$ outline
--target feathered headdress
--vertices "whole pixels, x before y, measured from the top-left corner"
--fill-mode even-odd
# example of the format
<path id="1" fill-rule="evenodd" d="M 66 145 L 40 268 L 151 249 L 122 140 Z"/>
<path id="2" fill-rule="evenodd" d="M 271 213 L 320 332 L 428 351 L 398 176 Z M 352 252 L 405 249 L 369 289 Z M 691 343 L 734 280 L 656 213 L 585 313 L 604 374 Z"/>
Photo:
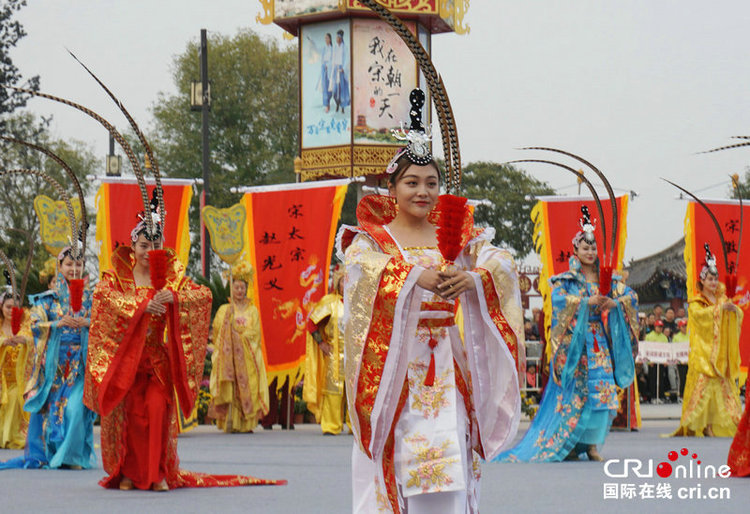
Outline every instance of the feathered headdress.
<path id="1" fill-rule="evenodd" d="M 704 247 L 706 254 L 705 259 L 705 263 L 701 270 L 699 275 L 701 280 L 705 279 L 709 273 L 714 275 L 718 277 L 718 269 L 716 265 L 716 258 L 711 252 L 709 243 L 704 243 Z"/>
<path id="2" fill-rule="evenodd" d="M 397 167 L 397 161 L 402 155 L 406 155 L 410 162 L 419 165 L 426 165 L 432 162 L 433 158 L 430 147 L 431 135 L 431 130 L 425 128 L 422 123 L 422 111 L 425 101 L 425 93 L 420 89 L 415 89 L 410 92 L 409 98 L 411 106 L 410 111 L 411 122 L 409 128 L 405 130 L 403 122 L 400 129 L 392 131 L 393 136 L 400 141 L 407 141 L 407 145 L 403 148 L 398 150 L 391 162 L 386 169 L 386 173 L 391 174 L 395 172 Z"/>
<path id="3" fill-rule="evenodd" d="M 7 284 L 10 288 L 10 292 L 4 292 L 0 301 L 0 308 L 9 297 L 15 300 L 12 310 L 11 327 L 11 331 L 14 336 L 18 334 L 20 328 L 23 315 L 23 311 L 20 305 L 20 298 L 17 291 L 15 279 L 15 268 L 12 261 L 8 258 L 6 254 L 0 250 L 0 257 L 5 267 L 4 274 Z"/>
<path id="4" fill-rule="evenodd" d="M 149 204 L 149 209 L 148 214 L 145 210 L 137 214 L 138 221 L 139 220 L 131 232 L 131 241 L 136 242 L 140 233 L 143 233 L 146 238 L 151 241 L 161 241 L 164 229 L 163 224 L 163 216 L 160 210 L 156 189 L 154 189 L 151 200 Z M 149 234 L 147 230 L 147 218 L 150 218 L 153 233 Z"/>
<path id="5" fill-rule="evenodd" d="M 0 87 L 4 87 L 8 89 L 44 98 L 70 106 L 84 113 L 97 121 L 106 128 L 125 153 L 130 163 L 137 180 L 145 211 L 149 210 L 149 196 L 142 169 L 139 162 L 130 146 L 124 138 L 114 127 L 111 123 L 95 112 L 88 108 L 69 100 L 36 91 L 0 84 Z M 145 217 L 145 221 L 149 237 L 154 237 L 155 232 L 152 225 L 150 217 Z"/>
<path id="6" fill-rule="evenodd" d="M 577 248 L 583 240 L 591 245 L 596 243 L 595 234 L 594 235 L 595 227 L 591 219 L 588 207 L 582 204 L 581 209 L 582 216 L 579 220 L 579 224 L 581 228 L 574 237 L 572 241 L 573 246 Z"/>
<path id="7" fill-rule="evenodd" d="M 611 232 L 608 247 L 607 225 L 599 197 L 593 185 L 583 173 L 563 164 L 553 161 L 537 159 L 526 159 L 510 161 L 506 164 L 525 162 L 536 162 L 550 164 L 567 170 L 576 175 L 587 187 L 594 198 L 600 218 L 600 226 L 602 233 L 602 261 L 599 267 L 599 282 L 600 294 L 607 295 L 611 290 L 612 275 L 616 260 L 616 242 L 618 231 L 619 214 L 615 195 L 610 183 L 604 174 L 595 166 L 587 160 L 575 154 L 559 149 L 547 147 L 525 147 L 521 150 L 537 150 L 553 152 L 569 156 L 590 168 L 601 180 L 608 194 L 612 215 L 610 221 Z"/>
<path id="8" fill-rule="evenodd" d="M 725 283 L 728 295 L 732 296 L 736 293 L 737 279 L 736 269 L 731 271 L 728 265 L 728 261 L 726 249 L 723 239 L 723 235 L 715 219 L 714 222 L 722 240 L 722 247 L 727 275 L 725 279 Z M 736 263 L 740 262 L 740 254 L 742 247 L 744 212 L 742 201 L 743 197 L 743 193 L 739 182 L 735 176 L 730 176 L 738 194 L 740 214 L 739 238 L 737 252 Z M 711 153 L 731 149 L 750 146 L 750 136 L 734 136 L 733 139 L 739 139 L 743 141 L 732 145 L 728 145 L 712 149 L 701 153 Z M 708 211 L 713 218 L 713 216 L 705 204 L 702 204 Z"/>

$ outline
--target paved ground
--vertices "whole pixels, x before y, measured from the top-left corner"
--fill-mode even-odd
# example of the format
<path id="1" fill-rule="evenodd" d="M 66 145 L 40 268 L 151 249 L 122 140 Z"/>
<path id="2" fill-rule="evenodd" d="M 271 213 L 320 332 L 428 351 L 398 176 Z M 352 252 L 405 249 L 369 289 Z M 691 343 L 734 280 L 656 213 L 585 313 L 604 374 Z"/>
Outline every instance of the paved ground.
<path id="1" fill-rule="evenodd" d="M 206 513 L 218 512 L 309 513 L 345 513 L 351 511 L 350 462 L 352 440 L 350 436 L 323 437 L 315 425 L 301 425 L 294 431 L 259 431 L 254 434 L 224 435 L 212 427 L 201 427 L 180 438 L 179 451 L 184 469 L 215 473 L 238 473 L 289 480 L 287 486 L 216 489 L 183 489 L 167 493 L 111 491 L 100 488 L 97 483 L 104 471 L 17 470 L 0 472 L 0 512 L 148 513 L 153 512 Z M 622 512 L 633 513 L 748 512 L 750 503 L 750 479 L 718 478 L 660 478 L 656 473 L 657 464 L 667 460 L 667 452 L 687 447 L 690 454 L 677 460 L 676 464 L 690 461 L 691 453 L 696 453 L 703 469 L 708 465 L 720 466 L 725 463 L 730 439 L 667 439 L 659 436 L 677 427 L 679 405 L 657 406 L 648 405 L 643 407 L 644 427 L 639 433 L 612 432 L 601 452 L 605 459 L 640 459 L 647 468 L 649 459 L 653 461 L 653 477 L 608 478 L 604 472 L 604 463 L 570 462 L 554 464 L 484 464 L 483 469 L 481 508 L 483 513 L 510 512 Z M 605 484 L 616 484 L 617 489 L 634 490 L 634 499 L 604 499 Z M 679 499 L 678 494 L 690 495 L 708 496 L 722 488 L 729 499 Z M 20 451 L 0 451 L 0 460 L 16 456 Z M 665 486 L 669 486 L 672 499 L 646 497 L 665 493 Z M 609 470 L 613 473 L 621 470 L 621 466 L 611 464 Z M 523 423 L 519 435 L 524 432 L 529 423 Z"/>

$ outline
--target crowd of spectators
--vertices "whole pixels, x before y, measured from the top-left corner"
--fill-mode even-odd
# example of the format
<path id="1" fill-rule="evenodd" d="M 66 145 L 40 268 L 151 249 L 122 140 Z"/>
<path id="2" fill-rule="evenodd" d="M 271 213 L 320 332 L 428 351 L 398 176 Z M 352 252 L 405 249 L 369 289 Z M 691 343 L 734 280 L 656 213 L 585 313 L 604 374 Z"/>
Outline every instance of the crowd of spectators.
<path id="1" fill-rule="evenodd" d="M 667 401 L 675 402 L 680 401 L 684 390 L 685 379 L 687 374 L 687 364 L 678 364 L 658 365 L 647 363 L 640 363 L 636 366 L 640 397 L 641 401 L 656 403 Z M 664 307 L 658 304 L 649 312 L 639 312 L 640 329 L 639 340 L 644 341 L 667 342 L 688 342 L 687 325 L 687 316 L 684 307 L 680 306 L 676 309 L 672 306 Z"/>

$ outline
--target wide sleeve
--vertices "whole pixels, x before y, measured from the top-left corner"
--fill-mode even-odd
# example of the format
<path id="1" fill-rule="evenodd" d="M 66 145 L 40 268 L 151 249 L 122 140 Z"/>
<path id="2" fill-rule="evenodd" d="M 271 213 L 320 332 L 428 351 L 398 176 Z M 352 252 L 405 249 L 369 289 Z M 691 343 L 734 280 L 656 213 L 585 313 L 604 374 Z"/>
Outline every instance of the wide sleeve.
<path id="1" fill-rule="evenodd" d="M 411 305 L 420 295 L 413 294 L 418 277 L 424 269 L 381 251 L 372 239 L 363 234 L 357 234 L 346 250 L 344 258 L 345 267 L 344 296 L 345 313 L 343 318 L 346 387 L 353 431 L 362 451 L 372 458 L 381 453 L 395 417 L 406 374 L 406 359 L 402 358 L 404 339 L 402 335 L 416 330 L 417 316 L 409 316 L 409 312 L 419 312 L 419 305 Z"/>
<path id="2" fill-rule="evenodd" d="M 635 358 L 638 352 L 638 336 L 639 326 L 637 317 L 638 307 L 638 298 L 636 292 L 618 280 L 613 289 L 612 296 L 616 303 L 615 308 L 608 311 L 607 316 L 607 322 L 609 330 L 611 357 L 613 365 L 613 374 L 617 385 L 622 388 L 628 387 L 635 378 Z"/>
<path id="3" fill-rule="evenodd" d="M 688 330 L 690 337 L 690 344 L 689 367 L 702 374 L 711 377 L 728 377 L 735 379 L 739 373 L 739 338 L 742 316 L 722 308 L 723 304 L 729 300 L 724 297 L 715 304 L 708 303 L 699 298 L 694 299 L 689 303 Z"/>
<path id="4" fill-rule="evenodd" d="M 731 310 L 727 310 L 721 309 L 721 318 L 720 333 L 723 344 L 719 359 L 717 357 L 717 369 L 725 376 L 729 377 L 731 381 L 738 381 L 740 373 L 740 360 L 739 341 L 743 318 L 743 313 L 740 308 L 738 312 Z M 729 303 L 732 301 L 726 298 L 723 303 Z M 725 356 L 723 360 L 721 356 Z"/>
<path id="5" fill-rule="evenodd" d="M 525 372 L 525 337 L 523 311 L 518 274 L 515 262 L 512 256 L 508 251 L 497 248 L 486 241 L 481 241 L 469 247 L 472 254 L 472 271 L 478 274 L 481 280 L 481 291 L 485 298 L 489 307 L 495 310 L 499 316 L 494 319 L 504 338 L 506 344 L 517 365 L 518 373 Z"/>
<path id="6" fill-rule="evenodd" d="M 29 330 L 33 340 L 31 352 L 27 359 L 25 396 L 30 399 L 36 396 L 45 382 L 45 373 L 47 365 L 47 347 L 51 337 L 58 329 L 56 320 L 49 319 L 55 317 L 52 307 L 53 297 L 49 292 L 35 297 L 31 299 L 32 306 L 29 312 Z"/>
<path id="7" fill-rule="evenodd" d="M 475 283 L 475 289 L 462 294 L 464 346 L 469 377 L 469 390 L 479 429 L 479 441 L 484 458 L 491 459 L 498 455 L 515 437 L 520 419 L 520 368 L 525 367 L 525 356 L 522 309 L 516 267 L 513 259 L 508 252 L 492 246 L 486 240 L 468 246 L 468 252 L 455 263 L 468 271 Z"/>
<path id="8" fill-rule="evenodd" d="M 108 413 L 122 400 L 132 384 L 137 369 L 145 339 L 145 333 L 148 322 L 145 312 L 149 297 L 137 302 L 134 295 L 126 293 L 119 285 L 115 274 L 106 272 L 96 287 L 93 294 L 89 332 L 86 372 L 84 386 L 84 402 L 90 409 L 103 415 Z"/>
<path id="9" fill-rule="evenodd" d="M 210 289 L 196 284 L 188 279 L 184 279 L 178 291 L 174 293 L 174 302 L 169 309 L 169 337 L 168 350 L 173 380 L 183 414 L 187 417 L 191 413 L 203 374 L 205 357 L 210 326 L 210 321 L 212 297 Z"/>
<path id="10" fill-rule="evenodd" d="M 260 323 L 259 312 L 256 306 L 251 304 L 246 311 L 246 322 L 243 328 L 243 337 L 247 338 L 253 345 L 257 344 L 260 338 Z"/>
<path id="11" fill-rule="evenodd" d="M 743 314 L 742 309 L 738 309 L 740 312 L 722 310 L 721 323 L 721 337 L 726 343 L 726 363 L 718 363 L 720 370 L 726 365 L 726 375 L 733 381 L 739 379 L 740 373 L 740 334 L 742 331 L 742 324 Z"/>
<path id="12" fill-rule="evenodd" d="M 15 383 L 19 385 L 16 389 L 18 396 L 19 405 L 23 405 L 23 387 L 26 381 L 27 359 L 32 349 L 32 338 L 30 330 L 30 322 L 28 310 L 24 309 L 20 328 L 16 336 L 24 337 L 24 343 L 11 346 L 10 341 L 10 337 L 4 338 L 0 341 L 0 405 L 7 405 L 10 399 L 9 394 L 9 389 L 6 379 L 6 371 L 14 373 L 15 379 Z M 13 365 L 13 368 L 7 370 L 3 368 Z"/>
<path id="13" fill-rule="evenodd" d="M 551 294 L 552 314 L 550 336 L 551 353 L 550 374 L 556 384 L 561 385 L 571 379 L 584 351 L 585 341 L 584 332 L 588 324 L 588 297 L 583 295 L 584 288 L 578 286 L 573 280 L 554 280 Z"/>
<path id="14" fill-rule="evenodd" d="M 218 397 L 220 394 L 220 384 L 224 379 L 223 367 L 225 359 L 224 356 L 225 353 L 224 346 L 227 342 L 223 333 L 223 328 L 230 305 L 224 304 L 219 307 L 214 317 L 211 332 L 212 336 L 213 350 L 211 355 L 212 365 L 211 369 L 210 384 L 209 386 L 212 397 Z"/>

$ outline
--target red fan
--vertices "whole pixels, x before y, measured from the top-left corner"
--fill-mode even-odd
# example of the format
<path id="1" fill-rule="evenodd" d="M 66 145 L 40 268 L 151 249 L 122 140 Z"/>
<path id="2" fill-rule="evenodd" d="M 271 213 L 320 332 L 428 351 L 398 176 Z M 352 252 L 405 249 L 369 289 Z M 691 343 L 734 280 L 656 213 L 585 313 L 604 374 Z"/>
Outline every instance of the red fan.
<path id="1" fill-rule="evenodd" d="M 164 289 L 166 282 L 167 256 L 166 250 L 162 249 L 158 249 L 149 251 L 149 268 L 151 281 L 151 285 L 158 291 Z"/>
<path id="2" fill-rule="evenodd" d="M 82 299 L 84 287 L 84 279 L 69 279 L 70 303 L 71 311 L 75 313 L 81 310 L 82 306 Z"/>
<path id="3" fill-rule="evenodd" d="M 11 328 L 13 336 L 16 336 L 20 330 L 23 316 L 23 312 L 22 308 L 14 306 L 12 309 L 11 324 Z"/>
<path id="4" fill-rule="evenodd" d="M 451 263 L 453 263 L 460 253 L 462 249 L 461 243 L 462 237 L 462 229 L 467 211 L 466 206 L 467 198 L 448 194 L 444 194 L 439 197 L 437 207 L 439 214 L 437 234 L 438 244 L 438 248 L 445 259 Z"/>

